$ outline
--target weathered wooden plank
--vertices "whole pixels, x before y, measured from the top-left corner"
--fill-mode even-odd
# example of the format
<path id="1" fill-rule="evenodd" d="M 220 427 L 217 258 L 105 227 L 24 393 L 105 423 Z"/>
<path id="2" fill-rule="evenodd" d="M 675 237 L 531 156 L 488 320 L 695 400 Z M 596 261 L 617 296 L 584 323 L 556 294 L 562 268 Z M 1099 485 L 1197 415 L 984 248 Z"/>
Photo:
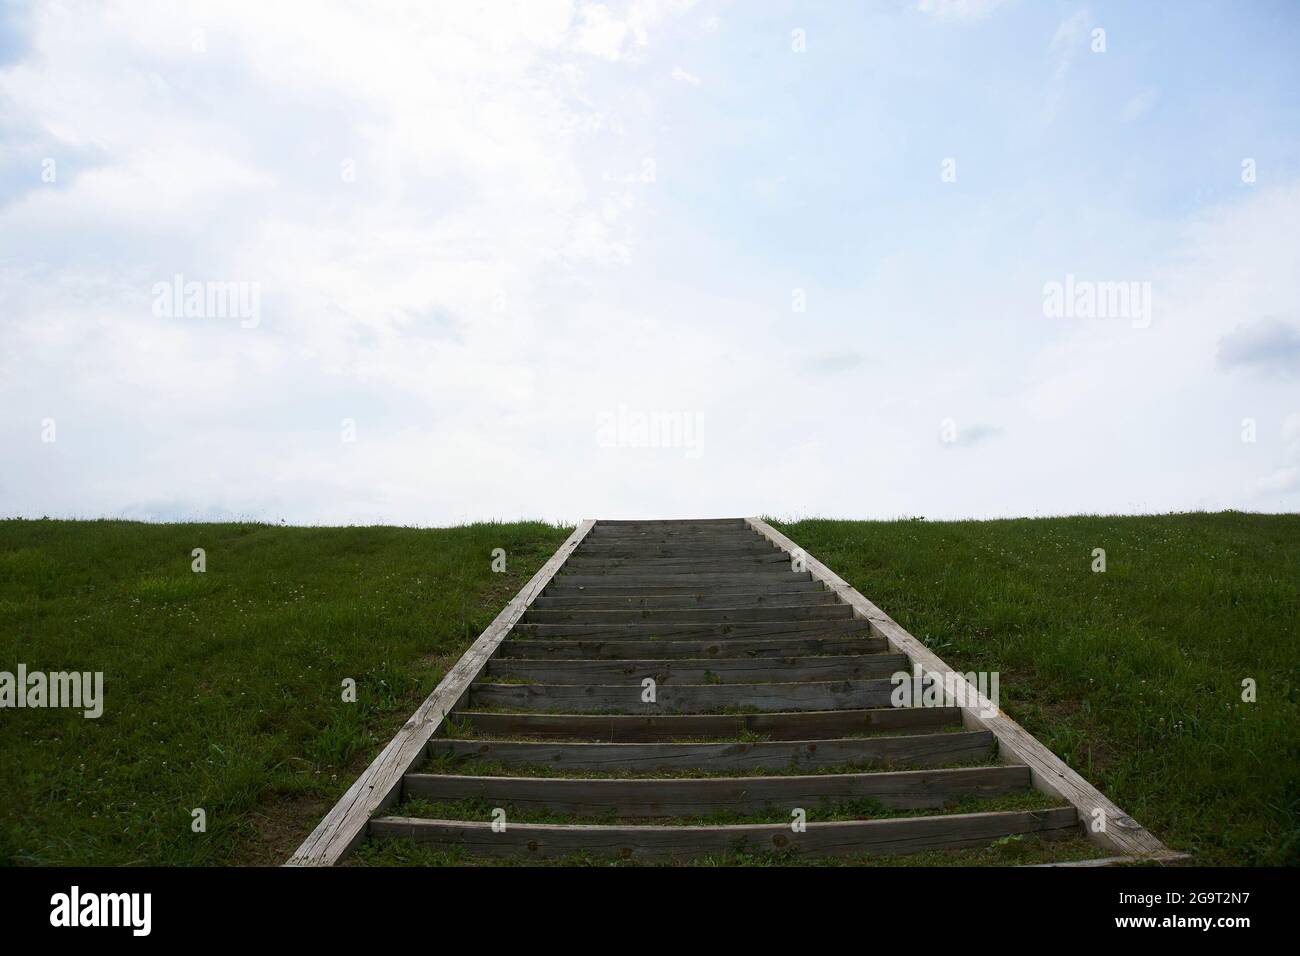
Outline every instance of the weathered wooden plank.
<path id="1" fill-rule="evenodd" d="M 559 624 L 520 623 L 516 625 L 513 634 L 518 637 L 607 639 L 614 638 L 704 639 L 733 637 L 828 636 L 869 632 L 869 627 L 857 618 L 845 620 L 717 623 Z"/>
<path id="2" fill-rule="evenodd" d="M 628 543 L 586 541 L 575 556 L 610 558 L 646 558 L 692 556 L 720 557 L 782 554 L 770 544 L 756 534 L 750 534 L 746 540 L 688 543 L 666 543 L 656 544 L 636 542 Z"/>
<path id="3" fill-rule="evenodd" d="M 643 688 L 638 685 L 566 685 L 473 683 L 469 704 L 474 707 L 504 707 L 541 712 L 701 713 L 730 708 L 752 708 L 762 711 L 855 709 L 889 706 L 893 684 L 889 679 L 772 684 L 666 685 L 657 687 L 655 703 L 642 702 Z"/>
<path id="4" fill-rule="evenodd" d="M 758 592 L 716 595 L 712 594 L 598 596 L 586 591 L 564 596 L 544 596 L 537 599 L 530 610 L 652 610 L 769 607 L 826 606 L 839 604 L 838 600 L 831 592 L 810 590 L 801 592 Z"/>
<path id="5" fill-rule="evenodd" d="M 807 811 L 830 804 L 870 799 L 890 809 L 938 809 L 963 799 L 999 797 L 1029 791 L 1031 780 L 1028 768 L 1002 765 L 952 769 L 799 776 L 623 779 L 583 779 L 407 774 L 404 783 L 404 798 L 437 801 L 484 800 L 506 807 L 507 812 L 522 809 L 588 816 L 610 814 L 619 818 L 687 817 L 722 812 L 761 812 L 767 809 L 788 814 L 797 807 Z"/>
<path id="6" fill-rule="evenodd" d="M 645 677 L 653 678 L 660 684 L 752 683 L 825 681 L 889 677 L 898 672 L 907 673 L 908 658 L 901 654 L 853 654 L 776 658 L 652 659 L 629 660 L 535 659 L 491 659 L 486 670 L 485 680 L 522 680 L 548 684 L 640 684 Z"/>
<path id="7" fill-rule="evenodd" d="M 778 580 L 786 573 L 792 573 L 788 561 L 755 556 L 724 559 L 706 558 L 665 558 L 644 560 L 634 559 L 606 559 L 595 557 L 576 560 L 564 573 L 579 576 L 617 577 L 631 579 L 669 575 L 742 575 L 747 576 L 768 575 L 770 580 Z"/>
<path id="8" fill-rule="evenodd" d="M 610 528 L 633 529 L 686 529 L 724 527 L 745 528 L 747 519 L 740 517 L 738 518 L 676 519 L 599 519 L 596 526 L 603 531 Z"/>
<path id="9" fill-rule="evenodd" d="M 428 747 L 429 756 L 497 763 L 510 767 L 544 767 L 555 771 L 644 772 L 703 770 L 731 772 L 761 769 L 802 771 L 845 766 L 897 766 L 926 767 L 987 761 L 993 754 L 993 737 L 987 732 L 955 732 L 845 738 L 706 743 L 708 742 L 582 743 L 535 741 L 432 739 Z"/>
<path id="10" fill-rule="evenodd" d="M 501 659 L 579 659 L 622 660 L 695 658 L 700 659 L 732 657 L 769 658 L 809 656 L 828 654 L 880 653 L 888 648 L 884 639 L 853 635 L 841 637 L 775 638 L 727 638 L 709 641 L 655 640 L 579 640 L 529 639 L 503 641 L 496 656 Z"/>
<path id="11" fill-rule="evenodd" d="M 701 584 L 689 575 L 686 580 L 665 585 L 627 584 L 609 584 L 602 581 L 596 584 L 569 584 L 557 578 L 546 591 L 546 596 L 569 598 L 587 596 L 598 598 L 623 597 L 650 598 L 665 596 L 684 597 L 703 596 L 720 598 L 759 592 L 775 597 L 797 593 L 828 593 L 820 583 L 790 575 L 788 580 L 780 582 L 740 582 L 729 584 Z"/>
<path id="12" fill-rule="evenodd" d="M 579 558 L 575 556 L 575 574 L 602 574 L 606 571 L 668 571 L 678 575 L 685 571 L 725 572 L 772 571 L 789 566 L 789 557 L 771 549 L 763 553 L 748 551 L 741 553 L 718 554 L 711 550 L 676 554 L 605 554 L 600 551 L 590 551 Z"/>
<path id="13" fill-rule="evenodd" d="M 333 866 L 365 836 L 368 821 L 374 813 L 390 806 L 400 793 L 401 779 L 424 753 L 427 744 L 447 714 L 461 701 L 505 636 L 592 528 L 595 521 L 587 520 L 578 525 L 572 534 L 501 611 L 384 748 L 288 860 L 286 865 Z"/>
<path id="14" fill-rule="evenodd" d="M 399 837 L 446 847 L 459 847 L 473 855 L 526 859 L 551 859 L 581 853 L 631 860 L 687 859 L 739 850 L 803 853 L 822 856 L 891 855 L 986 845 L 996 839 L 1018 835 L 1043 839 L 1065 839 L 1079 830 L 1072 808 L 944 815 L 860 821 L 809 823 L 803 832 L 793 832 L 790 824 L 770 824 L 702 827 L 509 824 L 503 832 L 494 832 L 491 822 L 439 821 L 405 817 L 385 817 L 372 822 L 372 832 L 380 838 Z"/>
<path id="15" fill-rule="evenodd" d="M 570 562 L 576 574 L 595 568 L 597 573 L 614 571 L 654 573 L 660 571 L 676 572 L 680 569 L 710 571 L 717 569 L 723 571 L 746 571 L 752 569 L 765 569 L 769 566 L 791 566 L 789 556 L 773 549 L 760 553 L 717 553 L 710 551 L 689 554 L 641 555 L 617 557 L 596 553 L 575 555 Z"/>
<path id="16" fill-rule="evenodd" d="M 636 522 L 617 524 L 599 519 L 593 533 L 604 536 L 611 535 L 647 535 L 707 533 L 728 534 L 752 534 L 753 532 L 743 519 L 725 519 L 723 523 L 707 524 Z"/>
<path id="17" fill-rule="evenodd" d="M 1112 857 L 1030 864 L 1021 864 L 1028 868 L 1094 868 L 1124 865 L 1133 865 L 1135 859 L 1131 856 L 1110 856 Z M 1167 851 L 1166 853 L 1143 856 L 1143 860 L 1156 863 L 1169 864 L 1185 861 L 1193 858 L 1191 854 L 1176 851 Z"/>
<path id="18" fill-rule="evenodd" d="M 678 623 L 697 623 L 760 622 L 806 620 L 851 620 L 854 616 L 852 608 L 844 603 L 826 605 L 780 605 L 746 608 L 634 609 L 599 609 L 587 610 L 546 608 L 542 609 L 532 608 L 525 614 L 522 623 L 552 624 L 573 623 L 593 624 Z"/>
<path id="19" fill-rule="evenodd" d="M 763 586 L 789 579 L 785 575 L 793 575 L 788 562 L 756 558 L 725 560 L 664 559 L 653 561 L 608 561 L 595 558 L 581 560 L 566 568 L 565 574 L 575 577 L 599 577 L 610 583 L 634 583 L 653 578 L 692 576 L 698 579 L 705 576 L 736 576 Z"/>
<path id="20" fill-rule="evenodd" d="M 612 530 L 595 530 L 589 537 L 587 544 L 630 546 L 654 546 L 678 544 L 698 544 L 717 543 L 725 545 L 732 544 L 751 544 L 757 541 L 763 544 L 763 539 L 751 529 L 682 530 L 631 532 Z"/>
<path id="21" fill-rule="evenodd" d="M 756 586 L 763 587 L 789 584 L 799 581 L 811 581 L 808 571 L 797 572 L 779 569 L 770 571 L 762 570 L 738 573 L 651 573 L 635 572 L 627 574 L 576 574 L 562 573 L 556 577 L 556 586 L 587 586 L 648 588 L 669 587 L 684 587 L 696 592 L 712 590 L 719 585 L 742 585 L 751 590 Z"/>
<path id="22" fill-rule="evenodd" d="M 607 536 L 590 538 L 586 543 L 590 551 L 619 550 L 634 554 L 654 553 L 664 551 L 712 552 L 718 550 L 773 551 L 771 544 L 753 532 L 748 530 L 741 533 L 725 535 L 709 534 L 675 534 L 656 536 Z"/>
<path id="23" fill-rule="evenodd" d="M 646 559 L 646 561 L 662 561 L 667 558 L 689 558 L 696 562 L 700 558 L 775 558 L 781 562 L 789 562 L 789 556 L 761 536 L 746 531 L 750 537 L 727 540 L 719 538 L 681 538 L 675 541 L 588 541 L 574 557 L 589 558 L 609 558 L 613 561 L 622 561 L 626 558 Z"/>
<path id="24" fill-rule="evenodd" d="M 975 705 L 962 707 L 964 723 L 971 729 L 987 729 L 998 738 L 1001 759 L 1030 766 L 1036 788 L 1069 801 L 1084 825 L 1085 836 L 1098 845 L 1133 856 L 1156 857 L 1170 852 L 1162 842 L 1130 817 L 1021 726 L 981 696 L 973 686 L 888 615 L 821 562 L 806 553 L 797 544 L 759 518 L 749 518 L 749 525 L 788 553 L 800 552 L 811 574 L 855 608 L 857 615 L 870 623 L 874 633 L 886 639 L 893 650 L 908 655 L 912 662 L 946 680 L 953 680 L 966 687 L 966 701 L 975 700 Z M 1092 825 L 1099 810 L 1106 827 L 1098 831 Z"/>
<path id="25" fill-rule="evenodd" d="M 621 715 L 489 713 L 464 710 L 457 713 L 457 720 L 465 722 L 473 733 L 505 738 L 567 739 L 618 742 L 682 741 L 687 739 L 734 738 L 744 734 L 764 737 L 770 740 L 808 740 L 869 733 L 920 733 L 961 726 L 961 714 L 957 708 L 887 708 L 879 709 L 703 715 Z"/>

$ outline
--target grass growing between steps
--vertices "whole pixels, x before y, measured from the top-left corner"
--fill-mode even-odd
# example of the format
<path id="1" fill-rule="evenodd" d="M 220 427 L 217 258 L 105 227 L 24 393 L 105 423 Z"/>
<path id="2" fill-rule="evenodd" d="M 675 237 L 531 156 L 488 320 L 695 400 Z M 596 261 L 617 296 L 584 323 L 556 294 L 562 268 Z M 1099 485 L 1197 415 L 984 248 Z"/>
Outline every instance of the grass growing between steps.
<path id="1" fill-rule="evenodd" d="M 146 864 L 281 863 L 509 599 L 564 540 L 569 530 L 536 523 L 476 525 L 442 530 L 386 528 L 295 528 L 250 524 L 153 525 L 123 522 L 4 521 L 0 523 L 0 671 L 103 671 L 104 712 L 97 720 L 63 709 L 0 710 L 0 864 Z M 506 549 L 508 573 L 491 573 L 491 551 Z M 191 572 L 191 550 L 206 548 L 207 572 Z M 341 681 L 356 680 L 357 703 L 343 703 Z M 192 811 L 206 811 L 206 833 L 192 832 Z"/>
<path id="2" fill-rule="evenodd" d="M 863 522 L 808 520 L 776 526 L 859 590 L 957 670 L 999 670 L 1002 708 L 1169 846 L 1194 853 L 1199 864 L 1300 864 L 1300 706 L 1296 666 L 1300 656 L 1300 517 L 1223 513 L 1133 517 L 1091 517 L 983 522 Z M 1257 686 L 1257 703 L 1242 702 L 1243 680 Z M 1095 548 L 1105 549 L 1106 571 L 1092 572 Z"/>

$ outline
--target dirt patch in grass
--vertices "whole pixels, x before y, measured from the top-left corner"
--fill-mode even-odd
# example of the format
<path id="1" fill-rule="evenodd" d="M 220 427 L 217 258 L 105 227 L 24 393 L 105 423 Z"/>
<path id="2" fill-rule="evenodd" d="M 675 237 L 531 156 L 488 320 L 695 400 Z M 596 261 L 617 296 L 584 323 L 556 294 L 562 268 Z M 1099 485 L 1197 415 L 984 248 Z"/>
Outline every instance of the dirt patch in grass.
<path id="1" fill-rule="evenodd" d="M 279 866 L 287 860 L 334 803 L 323 795 L 300 794 L 295 796 L 281 795 L 265 801 L 250 811 L 249 820 L 255 833 L 255 838 L 241 844 L 237 853 L 230 862 L 234 865 L 255 866 Z"/>

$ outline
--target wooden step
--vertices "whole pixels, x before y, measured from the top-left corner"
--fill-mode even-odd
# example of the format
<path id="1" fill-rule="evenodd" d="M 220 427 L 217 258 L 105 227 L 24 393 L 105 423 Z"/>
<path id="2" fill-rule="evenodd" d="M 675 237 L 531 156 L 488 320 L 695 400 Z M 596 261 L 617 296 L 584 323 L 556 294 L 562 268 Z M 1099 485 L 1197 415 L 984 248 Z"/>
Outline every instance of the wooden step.
<path id="1" fill-rule="evenodd" d="M 957 707 L 930 708 L 895 708 L 709 715 L 619 715 L 494 713 L 465 710 L 456 713 L 455 719 L 466 724 L 472 733 L 507 738 L 531 737 L 620 742 L 680 741 L 699 738 L 735 738 L 745 733 L 775 740 L 801 740 L 873 733 L 906 734 L 961 727 L 961 712 Z"/>
<path id="2" fill-rule="evenodd" d="M 638 685 L 499 684 L 479 682 L 471 684 L 470 707 L 500 707 L 539 712 L 546 712 L 697 713 L 715 712 L 728 708 L 752 708 L 759 711 L 858 709 L 890 706 L 894 685 L 889 679 L 794 683 L 691 685 L 669 684 L 657 687 L 655 703 L 641 702 L 642 688 Z"/>
<path id="3" fill-rule="evenodd" d="M 686 597 L 702 596 L 721 599 L 733 596 L 760 593 L 776 598 L 781 595 L 799 593 L 833 594 L 817 582 L 799 578 L 792 573 L 788 579 L 780 582 L 736 583 L 725 585 L 699 585 L 694 578 L 665 585 L 625 584 L 611 584 L 602 579 L 596 584 L 587 583 L 567 584 L 558 578 L 544 592 L 545 597 L 560 597 L 568 599 L 585 596 L 597 598 L 631 597 L 635 598 Z"/>
<path id="4" fill-rule="evenodd" d="M 780 551 L 761 536 L 748 531 L 726 531 L 705 534 L 687 533 L 640 534 L 636 535 L 601 534 L 588 536 L 578 551 L 594 548 L 623 548 L 631 550 L 650 550 L 656 548 L 685 546 L 690 547 L 708 547 L 713 546 L 759 548 L 775 551 Z"/>
<path id="5" fill-rule="evenodd" d="M 699 537 L 741 538 L 748 540 L 763 538 L 744 524 L 686 525 L 652 525 L 648 524 L 626 525 L 601 524 L 596 526 L 589 535 L 590 541 L 618 540 L 633 541 L 660 538 Z"/>
<path id="6" fill-rule="evenodd" d="M 889 677 L 900 671 L 907 673 L 908 659 L 901 654 L 854 654 L 780 658 L 648 659 L 636 660 L 528 659 L 494 659 L 489 662 L 486 673 L 487 680 L 513 679 L 548 684 L 640 684 L 645 677 L 652 677 L 660 684 L 688 684 L 827 681 Z"/>
<path id="7" fill-rule="evenodd" d="M 718 575 L 735 575 L 764 584 L 784 580 L 787 574 L 794 575 L 789 561 L 754 557 L 723 560 L 663 559 L 650 560 L 602 559 L 598 558 L 578 559 L 566 564 L 564 572 L 557 580 L 563 581 L 575 576 L 595 576 L 633 580 L 671 576 L 691 575 L 696 577 Z"/>
<path id="8" fill-rule="evenodd" d="M 790 555 L 770 548 L 760 550 L 722 551 L 710 549 L 696 551 L 669 551 L 663 554 L 642 553 L 622 555 L 603 554 L 598 551 L 577 551 L 564 564 L 564 571 L 571 571 L 581 567 L 642 567 L 649 568 L 674 567 L 684 564 L 703 567 L 722 566 L 747 568 L 759 564 L 783 564 L 790 567 Z"/>
<path id="9" fill-rule="evenodd" d="M 569 813 L 582 816 L 609 814 L 619 818 L 688 817 L 722 812 L 751 813 L 771 810 L 787 813 L 798 807 L 806 811 L 834 802 L 871 800 L 891 809 L 936 809 L 967 799 L 1000 797 L 1029 791 L 1032 774 L 1026 766 L 991 766 L 950 769 L 798 776 L 625 779 L 583 779 L 406 774 L 403 798 L 437 801 L 484 800 L 513 809 Z"/>
<path id="10" fill-rule="evenodd" d="M 457 847 L 475 856 L 527 859 L 554 859 L 579 854 L 640 861 L 695 858 L 741 850 L 751 852 L 776 851 L 827 857 L 893 855 L 985 845 L 1006 836 L 1026 836 L 1044 839 L 1065 839 L 1080 832 L 1074 807 L 1045 810 L 943 815 L 859 821 L 808 823 L 804 832 L 794 832 L 789 824 L 768 824 L 700 827 L 509 824 L 502 833 L 494 830 L 491 822 L 440 821 L 405 817 L 381 817 L 370 821 L 370 835 L 380 838 L 403 838 L 448 848 Z"/>
<path id="11" fill-rule="evenodd" d="M 427 750 L 429 757 L 497 763 L 509 767 L 542 767 L 557 771 L 638 772 L 704 770 L 732 772 L 757 770 L 813 770 L 819 768 L 858 766 L 897 766 L 926 767 L 987 761 L 993 754 L 993 738 L 987 731 L 946 732 L 830 739 L 711 743 L 578 743 L 535 741 L 432 739 Z"/>
<path id="12" fill-rule="evenodd" d="M 596 529 L 600 530 L 613 529 L 680 529 L 730 527 L 748 529 L 747 521 L 743 518 L 672 519 L 602 519 L 597 522 Z"/>
<path id="13" fill-rule="evenodd" d="M 756 622 L 805 620 L 848 620 L 854 617 L 853 609 L 848 604 L 827 604 L 823 605 L 781 605 L 744 608 L 727 607 L 696 609 L 603 609 L 585 610 L 544 608 L 528 611 L 521 620 L 525 623 L 550 624 L 560 623 L 607 624 L 662 623 L 721 623 L 747 621 Z"/>
<path id="14" fill-rule="evenodd" d="M 708 549 L 668 549 L 662 553 L 650 552 L 614 553 L 598 549 L 586 552 L 576 552 L 566 566 L 568 570 L 589 566 L 602 566 L 632 568 L 658 568 L 685 565 L 697 566 L 708 565 L 746 569 L 752 566 L 769 564 L 790 567 L 792 563 L 788 555 L 769 549 Z"/>
<path id="15" fill-rule="evenodd" d="M 588 541 L 574 552 L 573 558 L 588 557 L 621 558 L 700 556 L 712 557 L 758 555 L 783 555 L 786 561 L 790 560 L 788 556 L 756 536 L 746 540 L 715 542 L 695 542 L 631 543 Z"/>
<path id="16" fill-rule="evenodd" d="M 623 558 L 619 559 L 595 557 L 577 558 L 565 564 L 564 575 L 591 575 L 633 577 L 644 577 L 664 575 L 695 575 L 736 574 L 751 575 L 792 573 L 790 561 L 756 556 L 728 558 L 691 558 L 687 557 L 644 559 Z"/>
<path id="17" fill-rule="evenodd" d="M 717 640 L 560 640 L 535 638 L 503 641 L 496 657 L 503 659 L 553 659 L 624 660 L 664 659 L 756 658 L 806 657 L 827 654 L 882 653 L 888 650 L 887 642 L 881 638 L 861 636 L 751 639 L 729 637 Z"/>
<path id="18" fill-rule="evenodd" d="M 718 585 L 742 585 L 749 590 L 771 586 L 786 586 L 794 582 L 812 580 L 808 572 L 795 572 L 775 565 L 776 570 L 758 570 L 746 572 L 682 573 L 641 572 L 596 574 L 563 572 L 556 575 L 552 587 L 586 586 L 619 587 L 633 587 L 641 590 L 633 593 L 651 593 L 643 589 L 666 587 L 690 588 L 693 592 L 715 591 Z"/>
<path id="19" fill-rule="evenodd" d="M 520 623 L 511 632 L 512 637 L 560 638 L 569 639 L 632 639 L 643 638 L 674 639 L 747 638 L 793 636 L 830 636 L 850 634 L 868 635 L 870 629 L 867 620 L 854 618 L 849 620 L 807 621 L 798 620 L 763 622 L 704 623 L 567 624 Z"/>
<path id="20" fill-rule="evenodd" d="M 697 583 L 704 579 L 705 585 L 696 589 L 706 589 L 709 579 L 736 577 L 743 583 L 747 581 L 757 584 L 760 589 L 789 580 L 798 580 L 788 560 L 784 561 L 753 557 L 722 560 L 712 559 L 660 559 L 652 560 L 604 559 L 598 558 L 578 559 L 566 564 L 563 573 L 555 579 L 562 584 L 576 577 L 597 577 L 608 580 L 604 583 L 641 583 L 664 577 L 693 577 Z"/>
<path id="21" fill-rule="evenodd" d="M 600 530 L 591 532 L 583 544 L 619 545 L 633 547 L 680 543 L 692 543 L 751 544 L 755 542 L 770 544 L 761 536 L 748 529 L 723 528 L 719 529 L 698 529 L 647 531 Z"/>
<path id="22" fill-rule="evenodd" d="M 765 607 L 827 606 L 841 603 L 832 591 L 807 591 L 757 592 L 716 595 L 709 594 L 661 595 L 594 596 L 588 591 L 556 597 L 547 596 L 536 599 L 530 610 L 654 610 Z"/>

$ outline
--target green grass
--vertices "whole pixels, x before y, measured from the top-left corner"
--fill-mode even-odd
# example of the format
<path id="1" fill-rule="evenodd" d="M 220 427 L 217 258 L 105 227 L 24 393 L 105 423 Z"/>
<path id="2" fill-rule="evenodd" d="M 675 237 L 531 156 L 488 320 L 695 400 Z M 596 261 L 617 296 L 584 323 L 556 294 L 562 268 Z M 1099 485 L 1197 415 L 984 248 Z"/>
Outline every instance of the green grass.
<path id="1" fill-rule="evenodd" d="M 296 528 L 251 524 L 154 525 L 122 522 L 0 521 L 0 669 L 104 671 L 105 711 L 98 720 L 65 710 L 5 709 L 0 715 L 0 862 L 27 864 L 170 864 L 277 863 L 282 862 L 479 633 L 564 539 L 568 530 L 541 524 L 483 524 L 443 530 L 387 528 Z M 506 548 L 508 574 L 491 573 L 491 550 Z M 207 573 L 190 571 L 194 547 L 206 548 Z M 207 833 L 191 832 L 193 808 L 206 810 Z M 343 703 L 341 681 L 357 681 L 357 703 Z"/>
<path id="2" fill-rule="evenodd" d="M 1300 517 L 1226 513 L 1140 517 L 1090 517 L 982 522 L 860 522 L 808 520 L 778 526 L 959 670 L 999 670 L 1002 708 L 1167 844 L 1194 853 L 1199 864 L 1300 864 L 1300 701 L 1296 695 L 1300 663 Z M 1093 548 L 1106 549 L 1107 571 L 1092 573 Z M 1242 680 L 1256 681 L 1257 703 L 1242 702 Z"/>
<path id="3" fill-rule="evenodd" d="M 64 710 L 0 710 L 0 862 L 84 864 L 278 863 L 288 855 L 498 610 L 565 537 L 566 529 L 539 524 L 486 525 L 440 530 L 91 522 L 0 521 L 0 670 L 104 670 L 105 714 L 95 721 Z M 1300 517 L 1223 514 L 952 523 L 806 521 L 781 527 L 961 670 L 998 669 L 1004 708 L 1169 845 L 1209 864 L 1300 863 L 1300 674 Z M 1025 844 L 883 861 L 902 864 L 1036 862 L 1044 848 Z M 457 862 L 456 855 L 388 842 L 363 846 L 357 862 Z M 507 548 L 510 573 L 490 573 L 490 551 Z M 705 863 L 750 865 L 791 860 L 728 856 Z M 207 574 L 189 571 L 193 547 L 207 548 Z M 357 680 L 358 703 L 341 702 L 340 681 Z M 206 809 L 208 832 L 192 833 L 190 810 Z M 1258 703 L 1241 702 L 1241 680 L 1258 682 Z M 1107 550 L 1107 573 L 1089 571 L 1095 547 Z M 1049 859 L 1073 858 L 1071 844 L 1052 844 Z"/>

